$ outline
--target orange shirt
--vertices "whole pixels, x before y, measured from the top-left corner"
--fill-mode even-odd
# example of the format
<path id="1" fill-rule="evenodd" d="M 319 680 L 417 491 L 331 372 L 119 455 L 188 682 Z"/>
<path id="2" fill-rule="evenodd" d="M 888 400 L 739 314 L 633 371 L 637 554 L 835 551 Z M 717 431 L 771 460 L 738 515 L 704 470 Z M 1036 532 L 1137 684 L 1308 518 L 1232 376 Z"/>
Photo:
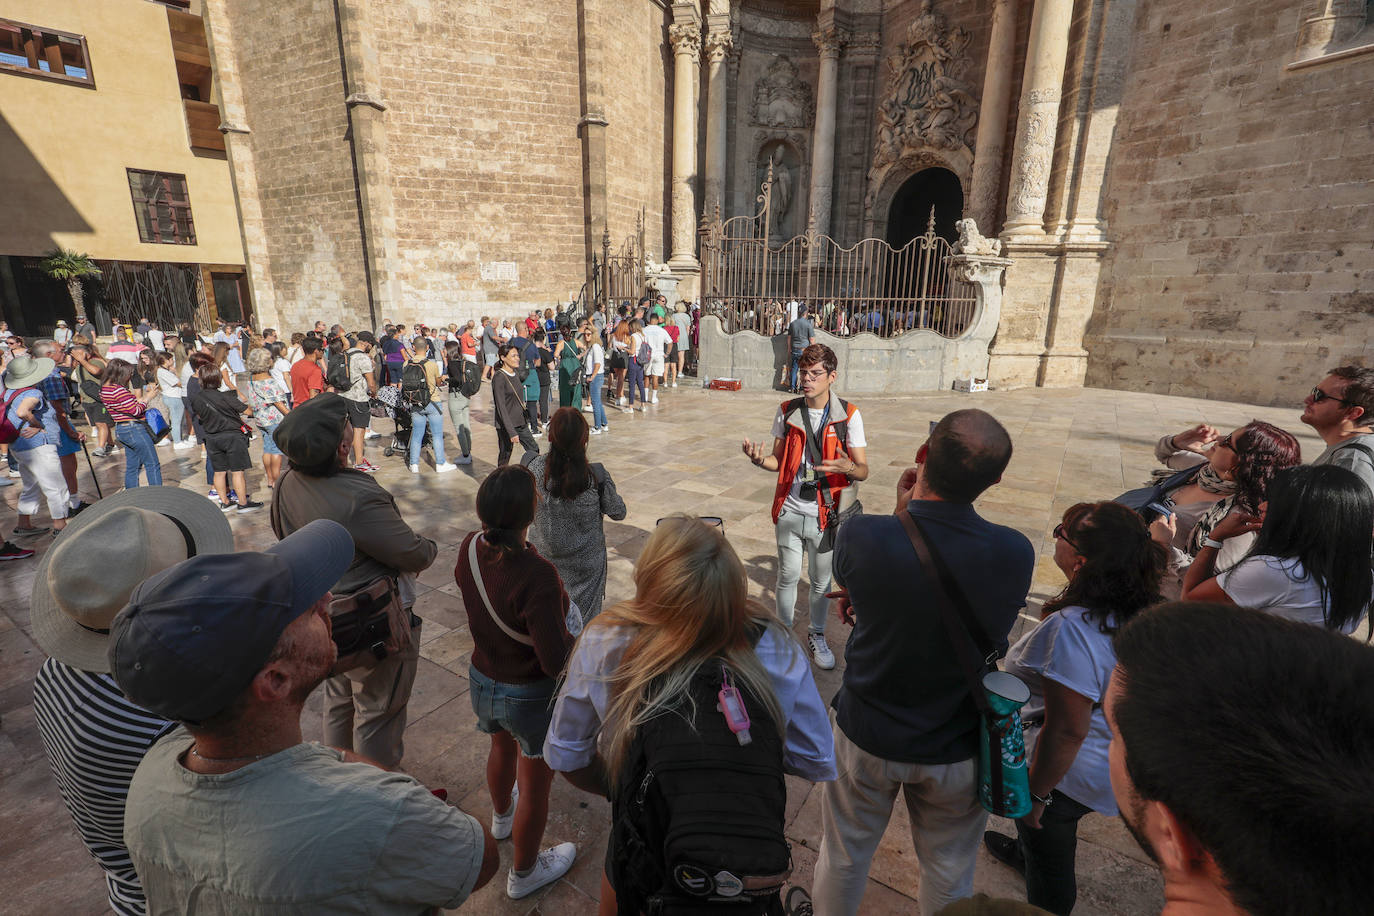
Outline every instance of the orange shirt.
<path id="1" fill-rule="evenodd" d="M 290 375 L 292 391 L 293 405 L 298 406 L 324 390 L 324 376 L 319 364 L 303 357 L 291 366 Z"/>

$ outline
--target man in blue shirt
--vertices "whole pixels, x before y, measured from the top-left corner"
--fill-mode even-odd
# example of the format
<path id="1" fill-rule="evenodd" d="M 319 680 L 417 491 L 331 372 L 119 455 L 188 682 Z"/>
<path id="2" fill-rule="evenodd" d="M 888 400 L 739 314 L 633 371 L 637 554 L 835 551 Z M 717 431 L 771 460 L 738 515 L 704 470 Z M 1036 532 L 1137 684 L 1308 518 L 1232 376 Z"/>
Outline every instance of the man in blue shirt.
<path id="1" fill-rule="evenodd" d="M 832 704 L 836 711 L 834 732 L 839 779 L 822 787 L 822 842 L 814 887 L 816 913 L 857 914 L 871 861 L 890 819 L 893 801 L 900 789 L 911 815 L 913 841 L 921 869 L 919 900 L 922 913 L 936 913 L 951 902 L 971 895 L 975 858 L 987 817 L 976 798 L 979 714 L 931 593 L 932 586 L 896 513 L 908 512 L 968 603 L 988 640 L 1005 652 L 1008 634 L 1024 602 L 1034 566 L 1034 549 L 1022 533 L 981 519 L 971 503 L 1001 478 L 1013 451 L 1006 428 L 983 410 L 960 410 L 941 419 L 916 455 L 916 466 L 903 473 L 894 515 L 862 515 L 846 523 L 838 533 L 833 566 L 834 581 L 842 588 L 841 613 L 853 612 L 854 631 L 844 653 L 847 665 L 842 685 Z"/>

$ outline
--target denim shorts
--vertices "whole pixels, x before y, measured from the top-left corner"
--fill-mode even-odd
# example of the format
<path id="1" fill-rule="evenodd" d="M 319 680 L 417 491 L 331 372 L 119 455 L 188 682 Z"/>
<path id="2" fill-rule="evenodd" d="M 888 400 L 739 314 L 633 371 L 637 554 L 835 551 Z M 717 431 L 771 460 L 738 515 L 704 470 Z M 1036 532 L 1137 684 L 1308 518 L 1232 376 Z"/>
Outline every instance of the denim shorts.
<path id="1" fill-rule="evenodd" d="M 529 684 L 509 684 L 494 681 L 470 665 L 469 672 L 469 692 L 479 731 L 489 734 L 508 732 L 515 738 L 524 756 L 533 759 L 542 759 L 543 744 L 551 721 L 557 684 L 552 678 Z"/>
<path id="2" fill-rule="evenodd" d="M 264 455 L 283 455 L 280 449 L 276 444 L 274 438 L 274 433 L 279 423 L 266 428 L 259 428 L 262 435 L 262 450 Z"/>

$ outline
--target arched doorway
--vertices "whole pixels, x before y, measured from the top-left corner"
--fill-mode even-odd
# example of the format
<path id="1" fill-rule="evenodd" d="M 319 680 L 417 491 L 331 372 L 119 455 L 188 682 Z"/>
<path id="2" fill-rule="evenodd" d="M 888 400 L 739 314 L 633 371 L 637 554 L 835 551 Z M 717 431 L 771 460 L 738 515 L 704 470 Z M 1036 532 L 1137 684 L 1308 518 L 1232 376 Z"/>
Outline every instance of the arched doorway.
<path id="1" fill-rule="evenodd" d="M 914 238 L 925 233 L 932 206 L 935 211 L 935 233 L 953 243 L 957 238 L 955 224 L 963 215 L 964 194 L 958 177 L 950 170 L 938 166 L 919 171 L 906 180 L 893 196 L 888 213 L 886 240 L 894 248 L 900 249 Z"/>

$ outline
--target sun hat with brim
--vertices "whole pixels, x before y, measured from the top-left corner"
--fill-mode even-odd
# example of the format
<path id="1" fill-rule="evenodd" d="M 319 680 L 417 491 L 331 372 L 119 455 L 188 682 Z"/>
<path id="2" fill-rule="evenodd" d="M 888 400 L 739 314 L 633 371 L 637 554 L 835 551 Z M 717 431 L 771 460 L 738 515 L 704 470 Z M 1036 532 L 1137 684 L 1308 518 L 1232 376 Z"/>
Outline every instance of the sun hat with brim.
<path id="1" fill-rule="evenodd" d="M 38 563 L 31 596 L 32 637 L 49 656 L 71 667 L 97 673 L 109 673 L 108 630 L 115 615 L 124 607 L 136 586 L 149 577 L 193 555 L 232 553 L 235 549 L 232 530 L 220 509 L 195 492 L 173 486 L 148 486 L 124 491 L 99 501 L 72 519 Z"/>
<path id="2" fill-rule="evenodd" d="M 3 382 L 6 389 L 13 390 L 31 386 L 48 377 L 56 366 L 54 360 L 45 357 L 37 358 L 26 355 L 22 355 L 12 360 L 4 371 Z"/>

